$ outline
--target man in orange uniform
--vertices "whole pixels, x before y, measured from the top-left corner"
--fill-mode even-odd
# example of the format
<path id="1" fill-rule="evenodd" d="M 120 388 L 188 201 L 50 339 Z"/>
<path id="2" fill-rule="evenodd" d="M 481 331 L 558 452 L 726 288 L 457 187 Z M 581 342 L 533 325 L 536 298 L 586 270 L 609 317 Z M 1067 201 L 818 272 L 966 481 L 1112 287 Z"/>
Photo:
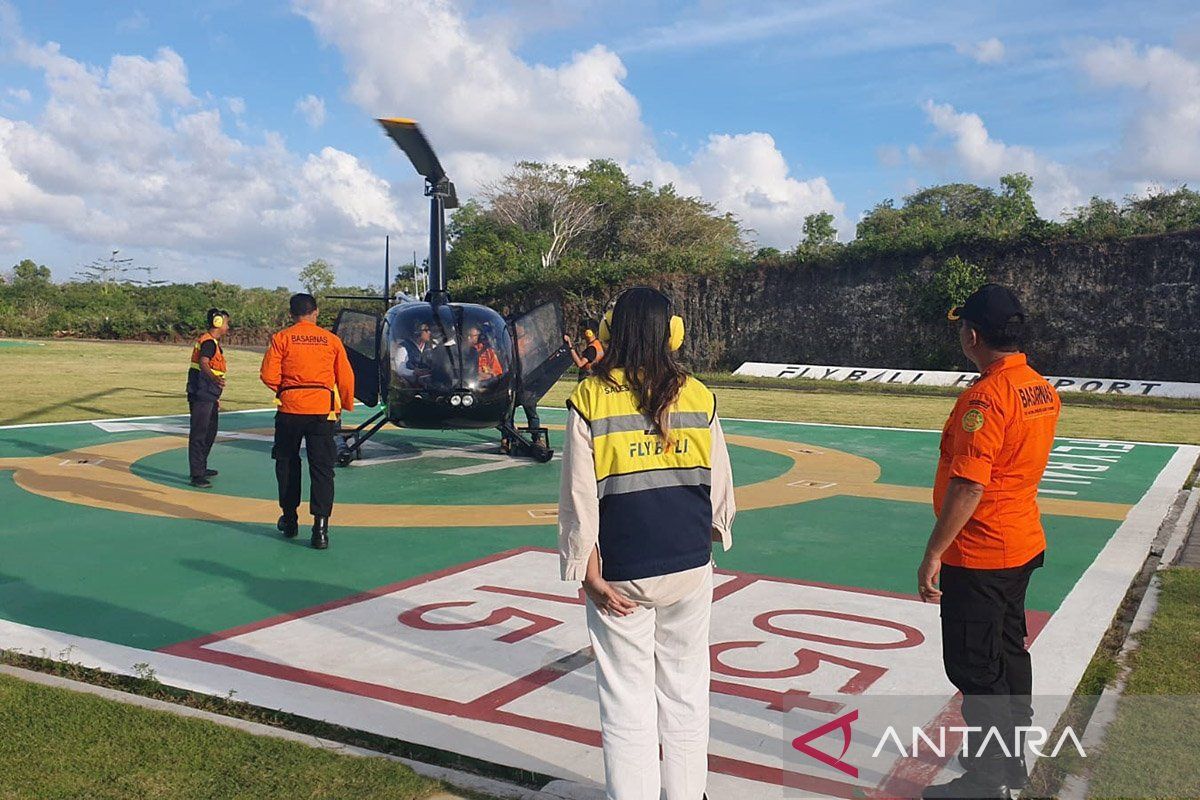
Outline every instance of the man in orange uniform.
<path id="1" fill-rule="evenodd" d="M 476 373 L 480 380 L 488 380 L 500 377 L 504 370 L 496 352 L 482 335 L 477 327 L 472 326 L 466 330 L 467 345 L 473 351 L 476 368 Z"/>
<path id="2" fill-rule="evenodd" d="M 275 335 L 263 360 L 260 375 L 262 382 L 275 392 L 279 409 L 276 416 L 273 455 L 275 461 L 281 511 L 278 527 L 289 539 L 297 535 L 301 484 L 299 448 L 303 439 L 306 448 L 311 485 L 310 510 L 314 520 L 310 545 L 318 550 L 328 547 L 328 522 L 334 502 L 334 468 L 337 455 L 335 436 L 341 411 L 353 409 L 354 377 L 343 344 L 337 336 L 317 325 L 318 309 L 316 299 L 311 294 L 296 294 L 289 301 L 294 324 Z"/>
<path id="3" fill-rule="evenodd" d="M 935 524 L 918 572 L 918 589 L 925 602 L 941 602 L 943 660 L 948 678 L 963 693 L 962 714 L 966 724 L 982 731 L 968 734 L 963 756 L 964 775 L 946 784 L 926 788 L 925 798 L 1009 797 L 1009 789 L 1024 786 L 1027 776 L 1017 727 L 1031 725 L 1032 669 L 1025 643 L 1025 594 L 1032 572 L 1042 564 L 1046 541 L 1036 500 L 1039 483 L 1046 468 L 1061 407 L 1057 393 L 1042 376 L 1029 367 L 1020 346 L 1025 316 L 1015 295 L 1004 286 L 986 284 L 950 313 L 951 320 L 961 320 L 959 336 L 963 352 L 979 368 L 981 379 L 961 394 L 943 431 L 934 489 Z M 995 727 L 1003 748 L 988 733 Z"/>
<path id="4" fill-rule="evenodd" d="M 208 468 L 208 457 L 218 432 L 220 399 L 226 382 L 226 362 L 219 340 L 229 329 L 229 314 L 223 310 L 212 308 L 207 311 L 207 329 L 195 342 L 191 356 L 187 381 L 187 395 L 190 413 L 189 444 L 188 449 L 190 482 L 192 486 L 204 489 L 211 488 L 210 478 L 217 475 L 219 471 Z"/>

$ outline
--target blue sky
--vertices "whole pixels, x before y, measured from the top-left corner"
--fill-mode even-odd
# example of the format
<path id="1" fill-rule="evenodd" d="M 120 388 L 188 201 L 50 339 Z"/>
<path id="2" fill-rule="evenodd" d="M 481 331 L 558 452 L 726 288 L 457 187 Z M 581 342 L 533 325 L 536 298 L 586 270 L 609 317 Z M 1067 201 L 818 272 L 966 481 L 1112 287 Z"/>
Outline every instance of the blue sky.
<path id="1" fill-rule="evenodd" d="M 1200 179 L 1200 14 L 1194 2 L 1103 3 L 1089 2 L 718 2 L 349 0 L 172 3 L 0 2 L 0 259 L 37 258 L 65 279 L 81 264 L 116 248 L 174 280 L 227 279 L 249 284 L 294 285 L 297 269 L 310 258 L 327 257 L 347 282 L 375 279 L 383 234 L 393 234 L 400 253 L 421 247 L 420 182 L 371 120 L 376 115 L 411 115 L 421 120 L 464 194 L 471 195 L 521 157 L 577 163 L 596 156 L 617 158 L 636 178 L 669 181 L 740 216 L 763 245 L 794 246 L 805 214 L 824 209 L 835 213 L 844 240 L 870 205 L 933 183 L 960 179 L 993 185 L 1005 171 L 1030 171 L 1041 213 L 1052 217 L 1095 194 L 1114 197 Z"/>

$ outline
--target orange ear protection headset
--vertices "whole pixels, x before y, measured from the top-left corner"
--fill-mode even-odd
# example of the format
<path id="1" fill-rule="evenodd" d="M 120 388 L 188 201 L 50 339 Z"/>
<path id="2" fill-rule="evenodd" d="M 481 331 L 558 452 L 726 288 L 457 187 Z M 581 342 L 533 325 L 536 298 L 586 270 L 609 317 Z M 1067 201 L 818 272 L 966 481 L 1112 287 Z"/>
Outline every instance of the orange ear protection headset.
<path id="1" fill-rule="evenodd" d="M 685 326 L 682 317 L 673 314 L 670 318 L 669 327 L 669 347 L 671 351 L 676 351 L 682 346 L 685 335 Z M 613 312 L 609 310 L 604 315 L 600 322 L 598 337 L 602 344 L 608 345 L 611 337 L 610 330 Z M 657 292 L 668 300 L 669 308 L 672 304 L 669 297 L 657 290 L 652 290 Z"/>

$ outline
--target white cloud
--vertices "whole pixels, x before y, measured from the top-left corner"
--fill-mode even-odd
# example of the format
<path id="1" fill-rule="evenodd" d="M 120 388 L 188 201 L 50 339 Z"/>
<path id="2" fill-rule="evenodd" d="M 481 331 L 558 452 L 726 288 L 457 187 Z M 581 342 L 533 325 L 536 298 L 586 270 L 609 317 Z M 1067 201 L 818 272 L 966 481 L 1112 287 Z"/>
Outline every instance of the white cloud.
<path id="1" fill-rule="evenodd" d="M 31 102 L 32 98 L 31 92 L 25 88 L 9 88 L 6 93 L 21 103 L 27 103 Z"/>
<path id="2" fill-rule="evenodd" d="M 295 103 L 295 110 L 303 116 L 310 127 L 314 129 L 320 128 L 324 124 L 326 117 L 326 109 L 323 99 L 309 93 Z"/>
<path id="3" fill-rule="evenodd" d="M 242 266 L 232 280 L 279 283 L 279 269 L 322 255 L 343 266 L 371 265 L 362 278 L 372 278 L 383 233 L 420 235 L 420 226 L 407 223 L 398 213 L 387 183 L 370 172 L 355 156 L 330 147 L 308 155 L 290 152 L 279 135 L 266 131 L 258 142 L 235 138 L 224 132 L 221 111 L 192 93 L 184 60 L 171 49 L 161 49 L 153 58 L 117 55 L 104 67 L 84 64 L 63 54 L 55 43 L 40 46 L 16 39 L 16 58 L 43 74 L 49 95 L 37 119 L 28 121 L 0 117 L 0 239 L 11 239 L 20 225 L 40 224 L 54 235 L 100 250 L 113 246 L 162 253 L 164 261 L 188 265 L 165 277 L 184 280 L 210 280 L 212 260 L 228 259 Z M 245 271 L 247 265 L 276 269 L 260 279 Z"/>
<path id="4" fill-rule="evenodd" d="M 1084 53 L 1081 62 L 1084 71 L 1099 86 L 1132 88 L 1140 97 L 1132 117 L 1127 122 L 1119 151 L 1113 154 L 1110 169 L 1116 174 L 1129 179 L 1144 181 L 1158 181 L 1169 185 L 1200 180 L 1200 60 L 1192 60 L 1169 48 L 1156 46 L 1140 48 L 1130 41 L 1119 40 L 1093 47 Z"/>
<path id="5" fill-rule="evenodd" d="M 683 191 L 703 197 L 723 211 L 732 212 L 755 230 L 757 243 L 784 248 L 793 247 L 800 241 L 804 216 L 824 210 L 833 213 L 844 239 L 852 228 L 845 218 L 844 204 L 838 201 L 823 177 L 800 181 L 789 175 L 789 166 L 768 133 L 755 132 L 743 134 L 713 134 L 688 164 L 680 166 L 662 163 L 635 168 L 635 175 L 643 170 L 649 178 L 659 181 L 670 181 Z"/>
<path id="6" fill-rule="evenodd" d="M 675 182 L 682 191 L 700 194 L 723 210 L 738 214 L 764 244 L 795 245 L 804 214 L 823 209 L 843 213 L 823 177 L 805 181 L 790 176 L 786 161 L 768 134 L 713 135 L 689 164 L 673 165 L 658 155 L 637 100 L 624 84 L 627 69 L 619 56 L 600 44 L 576 53 L 557 66 L 526 62 L 497 28 L 475 26 L 451 0 L 367 0 L 351 5 L 335 0 L 295 0 L 296 9 L 310 20 L 320 36 L 341 50 L 351 82 L 350 97 L 373 116 L 405 116 L 420 120 L 463 196 L 469 196 L 482 184 L 499 176 L 517 160 L 532 159 L 581 164 L 592 158 L 613 158 L 637 175 Z"/>
<path id="7" fill-rule="evenodd" d="M 995 183 L 1004 173 L 1025 172 L 1034 179 L 1033 196 L 1041 216 L 1056 218 L 1083 202 L 1084 195 L 1064 165 L 1039 155 L 1032 148 L 1007 144 L 992 137 L 978 114 L 957 111 L 953 106 L 927 100 L 922 106 L 930 122 L 940 136 L 950 140 L 951 149 L 908 147 L 909 158 L 914 162 L 953 174 L 963 174 L 971 180 Z"/>
<path id="8" fill-rule="evenodd" d="M 981 64 L 991 64 L 998 63 L 1004 59 L 1006 53 L 1005 46 L 1001 40 L 996 37 L 992 37 L 981 41 L 970 43 L 955 43 L 955 49 L 959 54 L 966 55 Z"/>
<path id="9" fill-rule="evenodd" d="M 240 97 L 231 97 L 226 100 L 229 109 L 234 115 L 239 116 L 245 113 L 246 108 L 246 104 L 244 99 Z"/>

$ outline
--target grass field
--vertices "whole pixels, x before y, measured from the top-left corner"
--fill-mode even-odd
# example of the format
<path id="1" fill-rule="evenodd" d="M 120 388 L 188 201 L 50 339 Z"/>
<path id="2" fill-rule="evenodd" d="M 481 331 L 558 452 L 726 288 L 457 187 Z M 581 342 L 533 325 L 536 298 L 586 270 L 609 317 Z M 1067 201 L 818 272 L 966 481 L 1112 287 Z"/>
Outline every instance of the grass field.
<path id="1" fill-rule="evenodd" d="M 1149 628 L 1137 637 L 1138 649 L 1134 651 L 1124 696 L 1119 702 L 1117 716 L 1105 738 L 1103 750 L 1094 766 L 1089 795 L 1096 797 L 1200 797 L 1200 761 L 1196 757 L 1200 733 L 1200 670 L 1196 669 L 1200 653 L 1200 570 L 1178 568 L 1164 571 L 1158 608 Z"/>
<path id="2" fill-rule="evenodd" d="M 438 783 L 418 777 L 404 766 L 384 759 L 348 757 L 287 741 L 259 737 L 201 720 L 186 718 L 0 675 L 0 719 L 4 720 L 4 735 L 0 737 L 0 796 L 1 800 L 67 798 L 98 800 L 213 798 L 254 800 L 308 798 L 354 798 L 358 800 L 417 800 L 442 792 Z"/>
<path id="3" fill-rule="evenodd" d="M 7 386 L 37 387 L 37 391 L 8 392 L 0 395 L 0 424 L 8 424 L 181 413 L 188 410 L 183 390 L 190 348 L 177 345 L 59 341 L 23 342 L 0 348 L 0 382 Z M 794 386 L 769 379 L 749 379 L 702 375 L 719 386 L 716 391 L 722 416 L 861 425 L 937 429 L 943 424 L 952 404 L 953 390 L 900 388 L 797 381 Z M 1200 402 L 1065 394 L 1059 434 L 1063 436 L 1200 444 Z M 261 356 L 253 351 L 232 349 L 227 352 L 230 378 L 222 404 L 224 410 L 271 407 L 272 395 L 256 378 Z M 545 397 L 544 405 L 561 406 L 575 384 L 563 380 Z"/>

